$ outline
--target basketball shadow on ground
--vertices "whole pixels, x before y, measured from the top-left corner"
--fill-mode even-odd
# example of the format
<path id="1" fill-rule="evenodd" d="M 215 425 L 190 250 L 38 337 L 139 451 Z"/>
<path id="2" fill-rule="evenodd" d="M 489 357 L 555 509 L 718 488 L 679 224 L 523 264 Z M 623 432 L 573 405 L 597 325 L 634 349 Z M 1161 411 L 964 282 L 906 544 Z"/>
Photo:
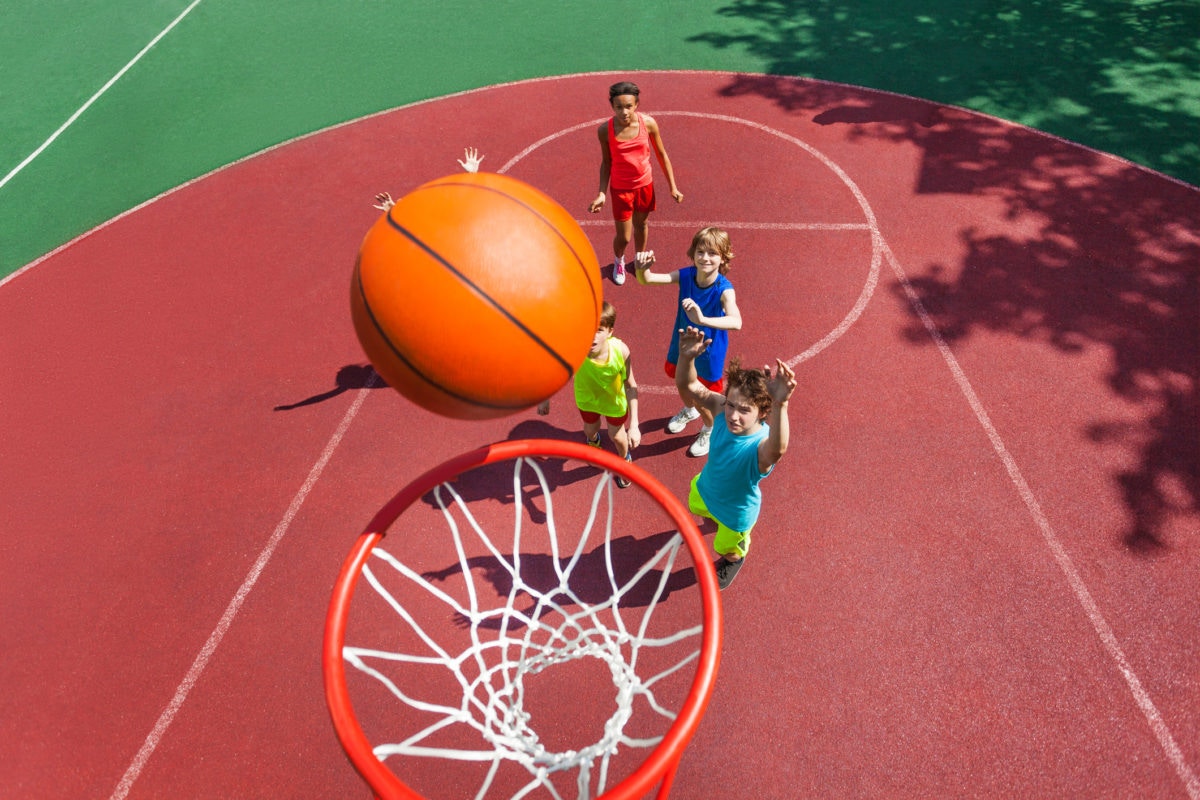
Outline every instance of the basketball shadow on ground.
<path id="1" fill-rule="evenodd" d="M 570 573 L 569 588 L 583 605 L 600 605 L 608 603 L 614 595 L 613 585 L 625 589 L 618 602 L 618 607 L 645 607 L 656 601 L 662 602 L 672 593 L 695 585 L 697 581 L 695 570 L 689 559 L 683 555 L 684 565 L 668 574 L 660 594 L 659 587 L 663 580 L 664 569 L 651 569 L 634 581 L 636 574 L 679 534 L 673 530 L 667 530 L 644 537 L 624 536 L 613 539 L 608 546 L 602 543 L 582 555 Z M 527 617 L 542 616 L 555 610 L 547 605 L 538 610 L 538 597 L 545 596 L 564 608 L 577 606 L 559 590 L 561 571 L 569 567 L 572 556 L 555 558 L 545 553 L 520 553 L 520 578 L 530 591 L 517 594 L 528 598 L 528 606 L 518 611 Z M 498 596 L 508 596 L 514 589 L 514 578 L 503 563 L 492 555 L 467 558 L 466 566 L 474 575 L 474 580 L 483 580 L 490 584 Z M 444 581 L 451 576 L 462 573 L 463 563 L 456 563 L 443 569 L 423 573 L 422 577 L 430 581 Z M 521 626 L 518 619 L 510 617 L 506 623 L 499 619 L 484 620 L 479 627 L 494 629 L 505 623 L 509 629 Z M 504 554 L 503 559 L 510 564 L 514 562 L 515 554 Z M 465 626 L 470 622 L 459 615 L 455 622 Z M 609 574 L 610 553 L 612 573 L 611 582 Z M 680 552 L 687 552 L 682 544 Z"/>
<path id="2" fill-rule="evenodd" d="M 350 364 L 340 368 L 335 377 L 335 388 L 309 397 L 295 403 L 275 406 L 273 411 L 285 411 L 319 403 L 337 396 L 345 392 L 367 388 L 384 388 L 386 384 L 369 364 Z"/>

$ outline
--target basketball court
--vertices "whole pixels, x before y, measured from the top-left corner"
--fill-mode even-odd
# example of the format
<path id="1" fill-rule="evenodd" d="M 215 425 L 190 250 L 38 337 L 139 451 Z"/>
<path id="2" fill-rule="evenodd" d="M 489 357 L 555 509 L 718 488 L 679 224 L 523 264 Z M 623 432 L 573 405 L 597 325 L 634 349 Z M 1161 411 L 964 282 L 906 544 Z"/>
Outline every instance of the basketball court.
<path id="1" fill-rule="evenodd" d="M 1196 405 L 1200 192 L 1107 155 L 971 112 L 820 81 L 712 72 L 633 73 L 661 129 L 686 202 L 660 201 L 649 236 L 662 269 L 684 267 L 691 234 L 708 223 L 727 228 L 736 254 L 730 274 L 745 321 L 730 349 L 754 365 L 785 359 L 800 382 L 790 405 L 791 448 L 763 485 L 764 507 L 745 569 L 722 596 L 724 636 L 715 694 L 675 777 L 674 797 L 1200 797 L 1200 620 Z M 423 411 L 372 380 L 349 320 L 349 279 L 359 241 L 378 215 L 371 201 L 455 171 L 466 146 L 484 154 L 483 167 L 536 185 L 575 213 L 605 264 L 613 229 L 608 214 L 586 215 L 598 172 L 595 136 L 611 74 L 584 74 L 490 87 L 393 110 L 280 145 L 180 187 L 66 245 L 0 284 L 5 419 L 0 503 L 8 516 L 2 587 L 6 729 L 24 745 L 0 767 L 1 793 L 32 797 L 369 797 L 332 731 L 321 682 L 321 633 L 335 577 L 356 536 L 391 495 L 427 468 L 492 441 L 578 438 L 579 422 L 568 392 L 557 394 L 548 418 L 530 412 L 488 422 L 452 422 Z M 643 440 L 634 461 L 682 497 L 702 462 L 684 455 L 692 437 L 663 430 L 679 401 L 663 371 L 676 287 L 614 286 L 603 283 L 640 382 Z M 557 702 L 564 721 L 605 702 L 603 683 L 564 687 Z M 447 569 L 444 553 L 423 552 L 419 532 L 392 532 L 413 538 L 415 570 Z M 516 498 L 479 493 L 471 501 L 509 512 Z M 430 760 L 419 779 L 436 783 L 445 765 Z M 649 539 L 663 531 L 658 519 L 628 534 Z M 569 498 L 580 494 L 569 475 L 551 472 Z M 563 499 L 569 517 L 585 502 Z"/>

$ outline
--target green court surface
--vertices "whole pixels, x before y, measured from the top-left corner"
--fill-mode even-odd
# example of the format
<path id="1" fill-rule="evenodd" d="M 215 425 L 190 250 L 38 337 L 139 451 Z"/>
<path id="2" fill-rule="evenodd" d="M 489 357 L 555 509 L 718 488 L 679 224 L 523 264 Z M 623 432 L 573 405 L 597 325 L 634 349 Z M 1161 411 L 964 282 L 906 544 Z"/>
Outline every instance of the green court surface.
<path id="1" fill-rule="evenodd" d="M 1194 185 L 1200 182 L 1200 3 L 1175 0 L 1148 2 L 918 4 L 703 0 L 576 2 L 383 2 L 220 3 L 206 0 L 36 2 L 15 0 L 5 4 L 0 48 L 0 276 L 9 274 L 101 222 L 199 175 L 288 139 L 378 111 L 476 87 L 547 75 L 626 70 L 726 70 L 802 76 L 876 88 L 977 110 L 1034 127 L 1141 164 Z M 515 115 L 539 114 L 537 106 L 510 110 Z"/>

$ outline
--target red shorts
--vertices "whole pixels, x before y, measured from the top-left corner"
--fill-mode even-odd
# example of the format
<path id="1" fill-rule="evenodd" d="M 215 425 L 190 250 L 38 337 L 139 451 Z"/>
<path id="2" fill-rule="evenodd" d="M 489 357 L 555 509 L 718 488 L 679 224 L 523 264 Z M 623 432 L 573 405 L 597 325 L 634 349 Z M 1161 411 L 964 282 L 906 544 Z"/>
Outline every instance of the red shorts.
<path id="1" fill-rule="evenodd" d="M 599 413 L 579 409 L 580 416 L 585 423 L 590 424 L 598 422 L 601 416 Z M 620 417 L 605 417 L 611 427 L 618 428 L 624 425 L 628 418 L 628 411 Z"/>
<path id="2" fill-rule="evenodd" d="M 642 187 L 626 190 L 610 189 L 612 201 L 612 213 L 615 221 L 629 221 L 634 213 L 648 214 L 656 209 L 656 203 L 653 182 Z"/>
<path id="3" fill-rule="evenodd" d="M 697 376 L 701 384 L 710 390 L 718 394 L 724 394 L 724 390 L 725 380 L 723 376 L 719 381 L 712 382 L 701 377 Z M 674 379 L 676 375 L 676 364 L 668 361 L 665 364 L 665 371 L 668 377 Z"/>

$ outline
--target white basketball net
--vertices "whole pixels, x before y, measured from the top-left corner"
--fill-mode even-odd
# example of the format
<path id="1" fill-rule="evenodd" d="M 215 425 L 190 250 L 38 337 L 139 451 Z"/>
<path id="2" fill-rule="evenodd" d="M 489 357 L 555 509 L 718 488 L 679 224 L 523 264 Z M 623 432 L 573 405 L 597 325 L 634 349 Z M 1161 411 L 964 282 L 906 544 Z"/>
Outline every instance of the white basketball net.
<path id="1" fill-rule="evenodd" d="M 551 773 L 577 769 L 577 798 L 589 798 L 606 790 L 610 759 L 622 748 L 653 748 L 663 737 L 636 738 L 625 733 L 636 700 L 669 722 L 676 716 L 655 698 L 656 684 L 698 658 L 702 623 L 667 635 L 651 635 L 647 630 L 662 598 L 684 539 L 678 532 L 620 586 L 613 570 L 613 474 L 604 471 L 593 490 L 587 521 L 570 558 L 561 559 L 551 493 L 544 474 L 535 459 L 515 458 L 513 472 L 516 519 L 511 555 L 502 554 L 451 483 L 443 483 L 432 492 L 452 535 L 466 586 L 466 602 L 455 598 L 379 546 L 372 553 L 377 559 L 362 568 L 368 582 L 421 644 L 401 651 L 345 646 L 344 660 L 379 682 L 402 703 L 437 720 L 398 741 L 374 745 L 374 754 L 381 760 L 397 755 L 491 763 L 475 797 L 483 799 L 502 763 L 517 763 L 526 769 L 530 779 L 513 797 L 525 797 L 542 786 L 554 799 L 562 796 L 550 780 Z M 549 752 L 530 725 L 530 714 L 523 708 L 527 678 L 549 667 L 582 658 L 600 659 L 611 670 L 617 708 L 598 741 L 562 752 Z M 557 581 L 551 589 L 534 587 L 521 578 L 522 468 L 532 469 L 544 499 L 547 530 Z M 405 588 L 415 587 L 444 603 L 469 631 L 470 647 L 455 654 L 444 649 L 434 632 L 446 626 L 444 618 L 430 622 L 428 628 L 411 615 L 382 578 L 402 576 Z M 403 690 L 382 671 L 384 662 L 440 667 L 452 674 L 463 692 L 459 705 L 420 696 L 409 686 Z M 611 597 L 600 602 L 586 602 L 572 586 L 573 573 L 590 543 L 595 547 L 594 529 L 602 507 L 608 510 L 603 532 L 603 550 Z M 469 566 L 463 528 L 469 529 L 511 579 L 511 588 L 499 603 L 485 608 Z M 450 749 L 430 745 L 429 740 L 442 729 L 461 725 L 474 729 L 480 738 L 479 749 Z M 643 579 L 657 582 L 648 605 L 642 584 L 639 614 L 629 629 L 620 602 Z M 683 654 L 657 659 L 659 671 L 647 677 L 637 675 L 638 660 L 648 649 L 678 647 Z"/>

